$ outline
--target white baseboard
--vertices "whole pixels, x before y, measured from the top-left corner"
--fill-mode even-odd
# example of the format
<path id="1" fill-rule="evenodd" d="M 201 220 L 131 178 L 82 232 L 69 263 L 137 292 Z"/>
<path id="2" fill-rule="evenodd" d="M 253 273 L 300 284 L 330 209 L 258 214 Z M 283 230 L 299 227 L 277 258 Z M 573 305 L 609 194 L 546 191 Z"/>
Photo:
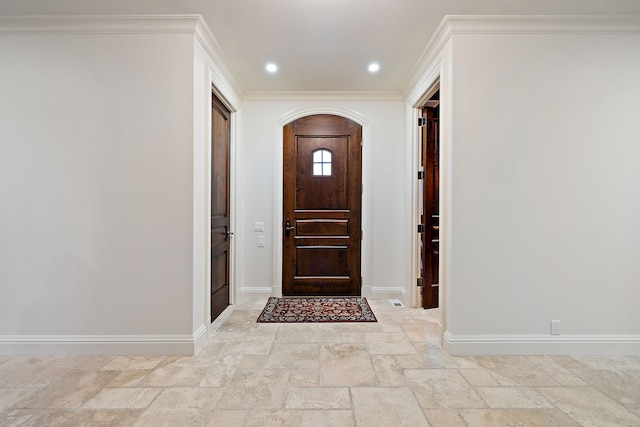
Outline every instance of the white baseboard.
<path id="1" fill-rule="evenodd" d="M 452 355 L 583 355 L 640 355 L 640 335 L 562 335 L 558 336 L 538 335 L 525 336 L 503 335 L 453 335 L 447 331 L 443 335 L 443 348 Z"/>
<path id="2" fill-rule="evenodd" d="M 262 301 L 266 301 L 270 297 L 274 295 L 274 289 L 270 287 L 242 287 L 239 291 L 239 296 L 240 302 Z"/>
<path id="3" fill-rule="evenodd" d="M 202 324 L 194 334 L 193 337 L 193 353 L 191 354 L 196 354 L 200 352 L 200 350 L 204 347 L 208 340 L 208 329 L 206 325 Z"/>
<path id="4" fill-rule="evenodd" d="M 43 335 L 0 336 L 0 355 L 194 355 L 207 341 L 206 327 L 202 325 L 193 335 Z"/>
<path id="5" fill-rule="evenodd" d="M 370 299 L 398 299 L 403 302 L 404 306 L 410 306 L 410 301 L 406 301 L 409 296 L 409 292 L 405 288 L 401 287 L 371 287 L 368 293 Z"/>

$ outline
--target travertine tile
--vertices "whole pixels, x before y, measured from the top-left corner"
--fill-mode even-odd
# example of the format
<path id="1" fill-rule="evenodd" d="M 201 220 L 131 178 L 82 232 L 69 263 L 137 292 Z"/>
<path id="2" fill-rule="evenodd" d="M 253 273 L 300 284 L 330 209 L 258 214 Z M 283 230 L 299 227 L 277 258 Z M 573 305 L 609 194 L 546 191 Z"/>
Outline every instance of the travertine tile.
<path id="1" fill-rule="evenodd" d="M 103 366 L 100 370 L 111 370 L 115 371 L 134 370 L 151 370 L 158 366 L 164 359 L 164 357 L 156 356 L 158 357 L 136 356 L 119 356 L 114 358 Z"/>
<path id="2" fill-rule="evenodd" d="M 365 337 L 368 349 L 370 354 L 417 354 L 416 349 L 408 339 L 404 333 L 396 332 L 383 332 L 379 333 L 365 333 Z"/>
<path id="3" fill-rule="evenodd" d="M 288 381 L 286 371 L 280 370 L 263 370 L 259 371 L 238 371 L 228 386 L 224 394 L 218 405 L 218 409 L 278 409 L 283 407 L 287 395 Z"/>
<path id="4" fill-rule="evenodd" d="M 387 300 L 371 301 L 378 323 L 288 324 L 259 324 L 255 322 L 265 302 L 245 303 L 231 307 L 211 325 L 210 340 L 196 356 L 50 356 L 46 357 L 0 356 L 0 426 L 98 425 L 241 426 L 352 426 L 385 425 L 482 426 L 640 426 L 640 356 L 560 356 L 456 357 L 443 351 L 438 333 L 439 311 L 392 307 Z"/>
<path id="5" fill-rule="evenodd" d="M 526 356 L 525 359 L 538 368 L 546 373 L 562 386 L 585 386 L 589 384 L 584 381 L 571 370 L 564 367 L 551 357 L 545 356 Z"/>
<path id="6" fill-rule="evenodd" d="M 366 342 L 364 332 L 342 332 L 341 335 L 341 342 L 350 343 L 361 343 Z"/>
<path id="7" fill-rule="evenodd" d="M 253 370 L 260 369 L 264 368 L 268 359 L 269 355 L 258 355 L 251 354 L 247 355 L 243 355 L 238 369 L 244 369 Z"/>
<path id="8" fill-rule="evenodd" d="M 476 390 L 482 399 L 492 408 L 551 408 L 555 406 L 552 403 L 533 388 L 525 387 L 479 387 Z"/>
<path id="9" fill-rule="evenodd" d="M 436 427 L 470 427 L 462 418 L 457 410 L 425 409 L 424 412 L 428 422 L 431 426 Z"/>
<path id="10" fill-rule="evenodd" d="M 591 387 L 541 387 L 537 389 L 560 409 L 569 415 L 581 425 L 587 427 L 599 427 L 604 425 L 619 426 L 636 426 L 640 425 L 640 418 L 601 392 Z"/>
<path id="11" fill-rule="evenodd" d="M 353 416 L 352 411 L 342 410 L 279 410 L 275 411 L 252 411 L 247 416 L 245 427 L 281 427 L 285 426 L 306 427 L 345 427 L 354 426 Z"/>
<path id="12" fill-rule="evenodd" d="M 594 388 L 596 388 L 623 405 L 629 409 L 640 410 L 640 376 L 635 376 L 625 371 L 603 370 L 592 370 L 575 370 L 574 372 Z"/>
<path id="13" fill-rule="evenodd" d="M 394 355 L 372 355 L 371 359 L 378 381 L 379 385 L 386 386 L 391 386 L 406 385 L 407 382 L 404 374 L 404 370 L 397 360 Z"/>
<path id="14" fill-rule="evenodd" d="M 279 326 L 278 324 L 261 324 L 256 322 L 257 315 L 252 311 L 247 311 L 235 310 L 226 317 L 224 321 L 217 330 L 217 332 L 229 332 L 233 333 L 242 332 L 250 332 L 263 331 L 276 332 Z"/>
<path id="15" fill-rule="evenodd" d="M 344 344 L 324 344 L 321 346 L 320 363 L 320 385 L 325 386 L 352 386 L 375 385 L 378 383 L 365 345 L 359 344 Z"/>
<path id="16" fill-rule="evenodd" d="M 427 368 L 426 363 L 420 355 L 416 354 L 417 355 L 395 355 L 393 356 L 399 365 L 404 369 L 420 369 Z"/>
<path id="17" fill-rule="evenodd" d="M 133 387 L 138 385 L 143 378 L 149 374 L 153 370 L 127 370 L 119 373 L 112 381 L 107 384 L 107 387 Z"/>
<path id="18" fill-rule="evenodd" d="M 200 382 L 200 386 L 205 387 L 223 387 L 228 385 L 236 371 L 240 366 L 244 358 L 243 356 L 237 355 L 227 355 L 211 360 L 207 365 L 204 371 L 204 374 Z"/>
<path id="19" fill-rule="evenodd" d="M 71 372 L 65 375 L 55 382 L 47 386 L 13 406 L 16 408 L 45 408 L 49 409 L 60 408 L 79 408 L 95 395 L 118 374 L 116 372 L 106 371 L 95 371 L 93 372 Z"/>
<path id="20" fill-rule="evenodd" d="M 533 365 L 523 357 L 519 356 L 513 356 L 509 357 L 501 356 L 486 356 L 475 358 L 481 365 L 490 371 L 495 378 L 499 381 L 501 385 L 510 386 L 555 386 L 559 385 L 554 379 L 543 371 Z"/>
<path id="21" fill-rule="evenodd" d="M 465 425 L 470 427 L 520 426 L 533 427 L 580 427 L 580 425 L 563 412 L 557 409 L 473 409 L 469 410 L 461 410 L 460 413 L 465 421 Z"/>
<path id="22" fill-rule="evenodd" d="M 269 354 L 273 343 L 275 339 L 275 333 L 258 334 L 236 333 L 217 333 L 213 338 L 214 342 L 223 347 L 225 353 L 231 355 L 267 354 Z"/>
<path id="23" fill-rule="evenodd" d="M 318 369 L 320 357 L 320 344 L 297 343 L 281 342 L 275 342 L 266 364 L 266 369 L 288 369 L 297 370 Z"/>
<path id="24" fill-rule="evenodd" d="M 42 387 L 59 380 L 61 372 L 52 372 L 49 368 L 55 364 L 56 358 L 17 356 L 11 360 L 7 361 L 0 365 L 0 388 L 4 388 L 13 387 L 17 388 L 30 387 Z"/>
<path id="25" fill-rule="evenodd" d="M 471 386 L 478 387 L 485 387 L 500 386 L 499 382 L 485 369 L 481 368 L 475 369 L 458 369 L 459 373 L 468 381 Z"/>
<path id="26" fill-rule="evenodd" d="M 276 342 L 298 343 L 314 343 L 339 342 L 341 337 L 340 328 L 338 324 L 285 324 L 280 327 L 276 338 Z"/>
<path id="27" fill-rule="evenodd" d="M 426 409 L 467 408 L 483 408 L 487 406 L 486 404 L 469 384 L 456 370 L 434 369 L 429 369 L 425 370 L 406 370 L 405 374 L 421 406 Z"/>
<path id="28" fill-rule="evenodd" d="M 363 334 L 366 333 L 381 332 L 381 323 L 377 322 L 355 322 L 353 323 L 338 323 L 339 330 L 342 334 L 347 333 L 359 333 Z"/>
<path id="29" fill-rule="evenodd" d="M 104 388 L 95 396 L 84 404 L 82 408 L 91 409 L 142 409 L 148 407 L 152 400 L 159 394 L 161 390 L 157 388 Z"/>
<path id="30" fill-rule="evenodd" d="M 132 426 L 140 416 L 140 410 L 131 410 L 127 411 L 119 410 L 81 410 L 79 411 L 57 411 L 49 413 L 37 419 L 31 419 L 30 422 L 35 422 L 35 425 L 52 427 L 87 426 L 102 426 L 106 427 L 115 426 Z"/>
<path id="31" fill-rule="evenodd" d="M 425 323 L 414 323 L 412 324 L 406 324 L 401 326 L 401 330 L 405 333 L 408 340 L 412 342 L 416 342 L 420 343 L 427 342 L 428 336 L 437 336 L 438 332 L 438 326 Z"/>
<path id="32" fill-rule="evenodd" d="M 432 344 L 424 343 L 422 344 L 414 344 L 414 346 L 420 350 L 420 354 L 424 360 L 428 368 L 455 369 L 472 369 L 481 367 L 474 357 L 462 356 L 452 356 L 443 351 L 439 346 L 435 346 Z"/>
<path id="33" fill-rule="evenodd" d="M 549 359 L 566 369 L 585 369 L 589 367 L 574 357 L 570 355 L 549 355 L 544 357 Z"/>
<path id="34" fill-rule="evenodd" d="M 352 394 L 354 411 L 357 425 L 366 426 L 407 426 L 416 427 L 429 425 L 414 395 L 410 389 L 406 387 L 396 387 L 392 388 L 378 387 L 356 387 L 351 390 Z"/>
<path id="35" fill-rule="evenodd" d="M 150 407 L 152 408 L 183 409 L 195 409 L 212 411 L 215 407 L 222 394 L 222 390 L 217 388 L 201 387 L 191 387 L 185 388 L 171 387 L 163 390 L 160 394 L 153 402 Z"/>
<path id="36" fill-rule="evenodd" d="M 289 372 L 289 387 L 317 387 L 319 383 L 319 370 L 295 370 Z"/>
<path id="37" fill-rule="evenodd" d="M 137 427 L 165 427 L 188 426 L 203 426 L 208 422 L 211 416 L 211 412 L 195 409 L 180 409 L 158 408 L 148 408 L 134 424 Z"/>
<path id="38" fill-rule="evenodd" d="M 577 361 L 581 362 L 591 369 L 606 370 L 604 369 L 619 370 L 631 370 L 640 371 L 640 363 L 630 358 L 623 356 L 573 356 Z"/>
<path id="39" fill-rule="evenodd" d="M 290 388 L 286 402 L 285 407 L 287 409 L 351 409 L 351 400 L 348 388 L 339 388 L 307 387 L 305 388 Z"/>
<path id="40" fill-rule="evenodd" d="M 31 395 L 37 391 L 37 389 L 31 388 L 8 388 L 4 389 L 0 389 L 0 412 L 12 406 L 18 402 L 26 398 Z"/>
<path id="41" fill-rule="evenodd" d="M 112 359 L 112 356 L 96 356 L 83 355 L 79 356 L 53 356 L 53 362 L 44 369 L 41 373 L 41 375 L 46 375 L 50 374 L 55 375 L 59 375 L 71 371 L 89 371 L 98 370 Z"/>
<path id="42" fill-rule="evenodd" d="M 202 380 L 206 372 L 206 368 L 202 366 L 190 364 L 183 359 L 180 359 L 158 367 L 142 379 L 138 385 L 144 387 L 150 386 L 155 387 L 168 387 L 175 386 L 182 387 L 197 386 Z"/>
<path id="43" fill-rule="evenodd" d="M 404 332 L 402 328 L 401 324 L 381 323 L 380 326 L 380 333 L 398 333 L 403 334 Z"/>
<path id="44" fill-rule="evenodd" d="M 37 410 L 29 409 L 31 410 L 19 409 L 9 409 L 5 411 L 0 411 L 0 419 L 2 422 L 3 427 L 11 427 L 18 426 L 27 427 L 38 426 L 38 420 L 43 416 L 44 410 Z"/>
<path id="45" fill-rule="evenodd" d="M 214 411 L 209 420 L 207 427 L 243 427 L 247 412 L 246 410 L 218 410 Z"/>

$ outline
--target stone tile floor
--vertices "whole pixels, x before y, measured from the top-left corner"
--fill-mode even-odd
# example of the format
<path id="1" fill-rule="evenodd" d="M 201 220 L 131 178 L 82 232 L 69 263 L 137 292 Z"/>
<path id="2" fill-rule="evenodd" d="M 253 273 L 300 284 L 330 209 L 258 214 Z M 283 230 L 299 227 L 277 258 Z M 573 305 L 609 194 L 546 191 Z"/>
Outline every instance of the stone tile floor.
<path id="1" fill-rule="evenodd" d="M 59 357 L 0 357 L 0 425 L 55 426 L 303 426 L 640 426 L 640 357 L 554 356 L 452 357 L 441 350 L 437 334 L 437 311 L 394 307 L 387 301 L 370 301 L 379 323 L 290 324 L 256 324 L 263 303 L 249 303 L 231 307 L 214 324 L 215 331 L 202 351 L 194 357 L 91 356 Z"/>

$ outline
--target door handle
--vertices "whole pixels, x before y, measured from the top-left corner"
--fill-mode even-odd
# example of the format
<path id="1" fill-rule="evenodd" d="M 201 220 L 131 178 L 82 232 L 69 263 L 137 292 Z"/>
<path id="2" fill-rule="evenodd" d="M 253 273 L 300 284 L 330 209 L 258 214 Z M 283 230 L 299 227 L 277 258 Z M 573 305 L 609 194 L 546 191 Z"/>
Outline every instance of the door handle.
<path id="1" fill-rule="evenodd" d="M 231 231 L 227 231 L 226 234 L 226 236 L 230 237 L 234 235 L 235 234 Z"/>
<path id="2" fill-rule="evenodd" d="M 296 228 L 292 226 L 291 227 L 291 223 L 289 218 L 287 218 L 285 224 L 285 232 L 287 236 L 290 234 L 291 230 L 293 230 Z"/>

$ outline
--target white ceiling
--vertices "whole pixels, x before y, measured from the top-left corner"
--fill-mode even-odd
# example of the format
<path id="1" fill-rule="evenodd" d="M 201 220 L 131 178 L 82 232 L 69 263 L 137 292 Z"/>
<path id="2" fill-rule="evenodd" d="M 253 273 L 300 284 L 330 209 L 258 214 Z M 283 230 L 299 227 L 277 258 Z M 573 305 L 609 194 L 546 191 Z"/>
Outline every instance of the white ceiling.
<path id="1" fill-rule="evenodd" d="M 400 91 L 406 82 L 416 62 L 445 15 L 528 15 L 532 14 L 609 15 L 640 14 L 640 0 L 0 0 L 0 15 L 64 15 L 181 14 L 201 14 L 221 46 L 235 72 L 247 91 Z M 273 75 L 266 73 L 264 67 L 269 60 L 278 63 L 279 71 Z M 367 73 L 367 65 L 373 61 L 380 62 L 381 70 L 375 75 Z"/>

